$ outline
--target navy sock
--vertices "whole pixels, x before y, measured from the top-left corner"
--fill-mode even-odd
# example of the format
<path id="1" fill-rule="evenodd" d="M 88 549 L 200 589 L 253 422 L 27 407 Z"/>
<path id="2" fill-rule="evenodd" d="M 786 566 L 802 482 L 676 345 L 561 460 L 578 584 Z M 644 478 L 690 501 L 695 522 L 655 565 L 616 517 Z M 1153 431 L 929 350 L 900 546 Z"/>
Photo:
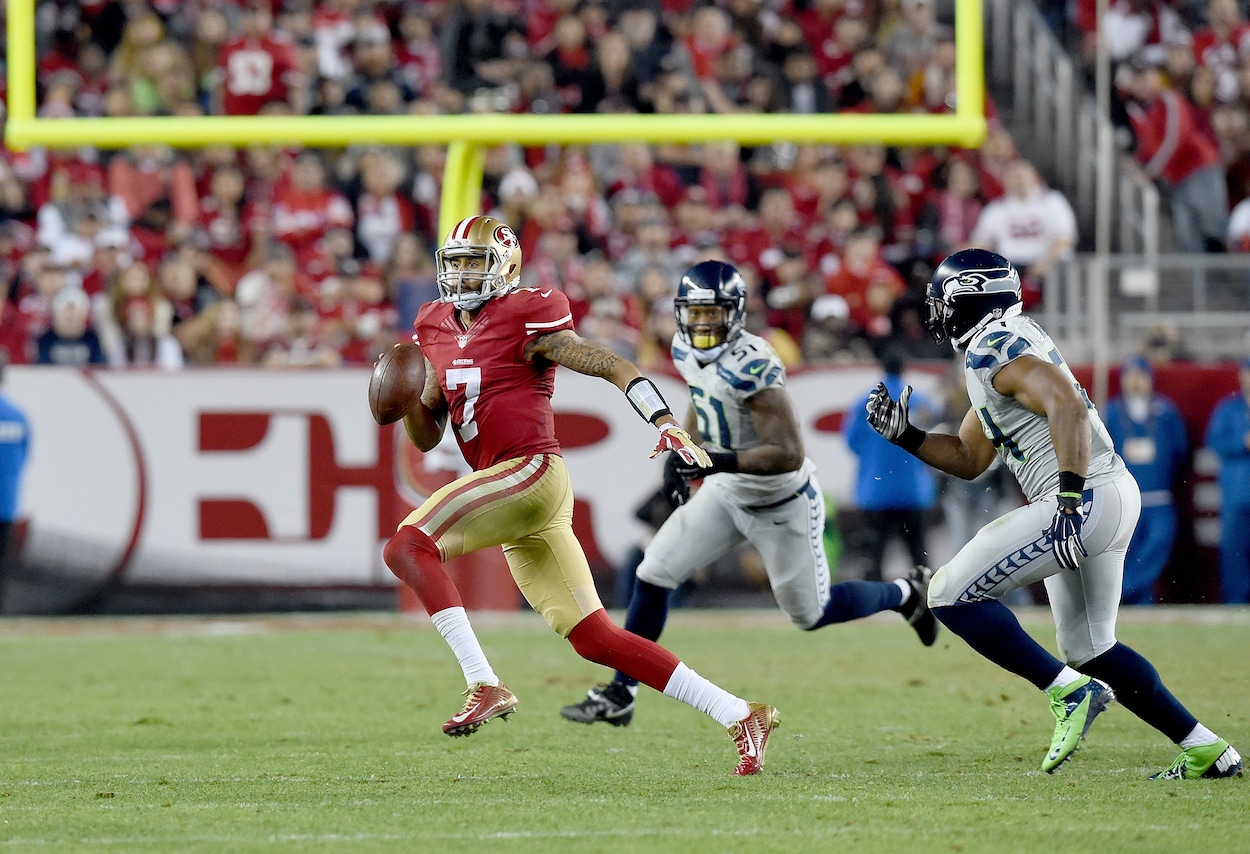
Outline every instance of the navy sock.
<path id="1" fill-rule="evenodd" d="M 1083 672 L 1105 682 L 1113 688 L 1120 703 L 1144 721 L 1161 732 L 1176 744 L 1182 741 L 1198 723 L 1197 719 L 1177 700 L 1163 684 L 1155 667 L 1141 655 L 1122 643 L 1117 643 L 1111 649 L 1078 668 Z"/>
<path id="2" fill-rule="evenodd" d="M 901 605 L 903 597 L 902 590 L 894 583 L 855 580 L 845 582 L 832 586 L 830 600 L 819 620 L 807 629 L 811 631 L 830 624 L 844 622 L 871 615 L 880 611 L 897 608 Z"/>
<path id="3" fill-rule="evenodd" d="M 631 633 L 652 641 L 658 640 L 666 623 L 670 590 L 638 579 L 634 586 L 628 609 L 624 628 Z M 638 685 L 637 680 L 618 670 L 614 678 L 615 682 L 629 686 Z"/>
<path id="4" fill-rule="evenodd" d="M 1026 679 L 1044 691 L 1065 666 L 1023 630 L 1015 616 L 1004 604 L 996 600 L 932 608 L 933 613 L 939 621 L 983 656 L 1001 667 Z"/>

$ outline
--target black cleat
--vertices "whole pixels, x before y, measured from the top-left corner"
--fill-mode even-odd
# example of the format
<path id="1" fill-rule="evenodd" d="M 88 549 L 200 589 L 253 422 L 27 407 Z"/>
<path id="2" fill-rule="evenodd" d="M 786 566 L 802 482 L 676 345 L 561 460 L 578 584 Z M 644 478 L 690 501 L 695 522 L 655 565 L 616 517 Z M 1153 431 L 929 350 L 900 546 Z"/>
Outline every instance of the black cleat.
<path id="1" fill-rule="evenodd" d="M 606 722 L 614 726 L 627 726 L 633 717 L 635 699 L 625 685 L 615 682 L 604 685 L 598 685 L 588 690 L 586 699 L 577 704 L 563 707 L 559 713 L 567 720 L 588 724 L 598 721 Z"/>
<path id="2" fill-rule="evenodd" d="M 939 623 L 928 606 L 927 599 L 929 585 L 933 572 L 928 567 L 917 565 L 911 569 L 904 579 L 912 589 L 912 594 L 899 610 L 909 624 L 916 632 L 923 645 L 931 646 L 935 643 L 939 629 Z"/>

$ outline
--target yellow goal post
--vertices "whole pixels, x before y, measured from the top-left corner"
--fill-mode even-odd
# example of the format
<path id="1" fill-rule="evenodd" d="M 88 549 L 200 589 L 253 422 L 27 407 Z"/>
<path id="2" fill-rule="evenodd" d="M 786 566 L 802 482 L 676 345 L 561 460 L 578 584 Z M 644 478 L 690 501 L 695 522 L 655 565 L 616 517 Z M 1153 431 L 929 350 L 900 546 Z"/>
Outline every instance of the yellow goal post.
<path id="1" fill-rule="evenodd" d="M 970 148 L 979 146 L 986 135 L 984 69 L 983 0 L 956 0 L 956 111 L 952 114 L 715 114 L 693 115 L 645 114 L 515 115 L 511 114 L 312 116 L 230 116 L 115 118 L 40 118 L 36 116 L 35 0 L 7 0 L 7 85 L 6 146 L 19 151 L 32 147 L 71 148 L 87 146 L 109 149 L 157 143 L 179 148 L 196 148 L 211 145 L 291 144 L 332 148 L 364 143 L 384 145 L 448 144 L 440 207 L 440 234 L 460 219 L 478 211 L 485 147 L 506 143 L 529 145 L 638 141 L 684 143 L 731 140 L 750 145 L 776 142 L 846 144 L 877 142 L 896 145 L 954 145 Z"/>

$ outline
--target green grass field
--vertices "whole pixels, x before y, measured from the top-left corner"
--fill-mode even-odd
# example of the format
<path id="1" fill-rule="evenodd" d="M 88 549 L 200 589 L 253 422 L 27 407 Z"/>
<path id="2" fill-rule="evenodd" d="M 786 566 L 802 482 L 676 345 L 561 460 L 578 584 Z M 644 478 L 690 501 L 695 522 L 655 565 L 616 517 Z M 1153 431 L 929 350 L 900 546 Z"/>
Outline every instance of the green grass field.
<path id="1" fill-rule="evenodd" d="M 807 635 L 788 626 L 778 612 L 675 612 L 665 639 L 691 666 L 738 694 L 775 703 L 783 715 L 762 776 L 732 779 L 736 756 L 727 735 L 711 719 L 645 689 L 632 727 L 571 725 L 557 715 L 603 673 L 580 659 L 533 615 L 478 618 L 479 634 L 498 672 L 521 698 L 519 713 L 461 740 L 444 737 L 439 725 L 459 707 L 462 678 L 450 653 L 425 619 L 381 615 L 202 620 L 11 620 L 0 623 L 0 847 L 18 851 L 406 851 L 613 852 L 994 851 L 1250 851 L 1250 780 L 1157 783 L 1145 778 L 1174 759 L 1176 748 L 1118 706 L 1099 719 L 1085 747 L 1053 777 L 1037 770 L 1054 722 L 1041 694 L 988 664 L 947 634 L 926 651 L 892 614 Z M 1250 612 L 1211 608 L 1129 611 L 1119 635 L 1153 659 L 1171 687 L 1207 724 L 1243 748 L 1250 747 Z M 1047 612 L 1029 611 L 1024 623 L 1049 645 L 1053 634 Z"/>

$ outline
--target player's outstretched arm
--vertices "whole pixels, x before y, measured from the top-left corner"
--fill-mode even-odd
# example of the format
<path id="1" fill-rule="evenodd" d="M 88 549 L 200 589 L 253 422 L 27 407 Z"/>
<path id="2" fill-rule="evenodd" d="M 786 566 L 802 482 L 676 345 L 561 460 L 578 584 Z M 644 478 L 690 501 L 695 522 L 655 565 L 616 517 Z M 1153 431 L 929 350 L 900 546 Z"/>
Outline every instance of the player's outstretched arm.
<path id="1" fill-rule="evenodd" d="M 1046 417 L 1055 451 L 1059 469 L 1084 477 L 1088 469 L 1091 441 L 1091 431 L 1087 405 L 1077 387 L 1059 367 L 1036 357 L 1025 355 L 1011 361 L 995 374 L 993 386 L 1000 394 L 1012 397 L 1033 412 Z"/>
<path id="2" fill-rule="evenodd" d="M 868 423 L 883 437 L 941 471 L 968 480 L 973 480 L 989 467 L 995 455 L 993 446 L 983 433 L 975 413 L 970 409 L 964 418 L 957 435 L 924 432 L 909 422 L 909 402 L 912 391 L 911 385 L 906 387 L 898 400 L 894 400 L 883 383 L 879 383 L 869 397 L 866 406 Z"/>
<path id="3" fill-rule="evenodd" d="M 974 479 L 988 469 L 994 460 L 995 452 L 993 445 L 985 436 L 975 412 L 971 408 L 962 420 L 958 436 L 939 433 L 926 433 L 924 441 L 914 453 L 923 461 L 949 474 L 968 480 Z"/>
<path id="4" fill-rule="evenodd" d="M 423 452 L 433 449 L 441 440 L 448 417 L 447 405 L 437 378 L 437 373 L 427 358 L 425 364 L 425 384 L 419 403 L 406 413 L 403 419 L 404 426 L 412 442 Z"/>
<path id="5" fill-rule="evenodd" d="M 541 357 L 586 375 L 604 378 L 612 382 L 625 393 L 627 398 L 642 417 L 661 430 L 661 440 L 652 453 L 653 457 L 665 451 L 673 451 L 686 463 L 710 467 L 711 461 L 707 454 L 681 426 L 653 383 L 641 374 L 636 366 L 601 344 L 584 339 L 571 330 L 565 329 L 537 337 L 526 344 L 525 353 L 527 358 Z"/>
<path id="6" fill-rule="evenodd" d="M 583 374 L 608 379 L 623 391 L 627 390 L 629 383 L 643 375 L 634 364 L 618 355 L 604 345 L 583 338 L 571 330 L 565 329 L 537 337 L 528 342 L 525 349 L 525 356 L 530 359 L 539 356 Z"/>

